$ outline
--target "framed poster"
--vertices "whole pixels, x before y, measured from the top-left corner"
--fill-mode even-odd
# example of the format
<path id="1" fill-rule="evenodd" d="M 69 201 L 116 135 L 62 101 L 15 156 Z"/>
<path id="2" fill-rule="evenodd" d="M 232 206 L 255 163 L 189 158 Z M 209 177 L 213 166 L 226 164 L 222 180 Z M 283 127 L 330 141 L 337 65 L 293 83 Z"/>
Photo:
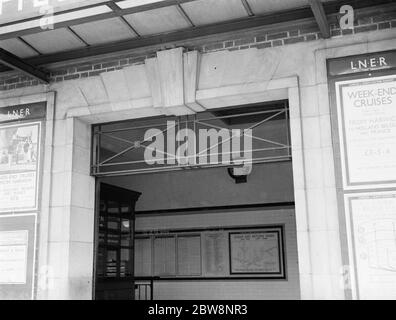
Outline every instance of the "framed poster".
<path id="1" fill-rule="evenodd" d="M 262 274 L 270 276 L 271 275 L 278 277 L 284 277 L 284 257 L 282 227 L 272 229 L 255 231 L 239 232 L 230 232 L 229 235 L 230 257 L 230 274 Z"/>
<path id="2" fill-rule="evenodd" d="M 177 237 L 177 274 L 180 276 L 201 276 L 202 271 L 201 270 L 201 238 L 200 234 L 196 235 L 181 235 Z"/>
<path id="3" fill-rule="evenodd" d="M 156 237 L 154 240 L 154 276 L 172 276 L 176 275 L 176 241 L 175 237 L 169 236 L 162 237 Z"/>
<path id="4" fill-rule="evenodd" d="M 152 252 L 153 251 L 152 246 L 152 241 L 151 237 L 145 237 L 143 238 L 135 238 L 135 248 L 134 252 L 135 256 L 134 261 L 134 268 L 135 276 L 152 276 L 153 271 L 152 265 L 153 261 Z"/>
<path id="5" fill-rule="evenodd" d="M 33 122 L 29 123 L 9 124 L 0 126 L 0 199 L 3 199 L 0 203 L 0 212 L 9 212 L 36 211 L 38 207 L 39 166 L 40 162 L 41 144 L 41 122 Z"/>
<path id="6" fill-rule="evenodd" d="M 0 284 L 26 284 L 27 268 L 28 232 L 29 230 L 18 230 L 14 231 L 0 231 Z"/>
<path id="7" fill-rule="evenodd" d="M 355 299 L 396 299 L 396 192 L 372 192 L 370 193 L 363 193 L 346 195 L 345 197 L 348 231 L 348 246 L 350 254 L 350 260 L 352 280 L 352 289 Z"/>
<path id="8" fill-rule="evenodd" d="M 396 75 L 336 82 L 336 94 L 342 171 L 344 190 L 352 190 L 396 186 Z"/>
<path id="9" fill-rule="evenodd" d="M 203 270 L 203 274 L 207 277 L 216 277 L 227 276 L 229 273 L 229 259 L 228 255 L 229 251 L 228 249 L 227 232 L 223 231 L 210 231 L 202 233 L 202 242 Z"/>
<path id="10" fill-rule="evenodd" d="M 148 277 L 153 276 L 168 279 L 166 280 L 187 279 L 226 280 L 235 279 L 258 279 L 265 280 L 272 279 L 286 280 L 286 267 L 284 225 L 270 226 L 226 227 L 220 229 L 168 230 L 154 234 L 142 233 L 135 239 L 135 273 L 137 277 Z"/>
<path id="11" fill-rule="evenodd" d="M 34 281 L 35 275 L 34 271 L 35 267 L 37 215 L 35 214 L 15 215 L 0 216 L 0 300 L 26 300 L 33 299 L 34 293 Z"/>

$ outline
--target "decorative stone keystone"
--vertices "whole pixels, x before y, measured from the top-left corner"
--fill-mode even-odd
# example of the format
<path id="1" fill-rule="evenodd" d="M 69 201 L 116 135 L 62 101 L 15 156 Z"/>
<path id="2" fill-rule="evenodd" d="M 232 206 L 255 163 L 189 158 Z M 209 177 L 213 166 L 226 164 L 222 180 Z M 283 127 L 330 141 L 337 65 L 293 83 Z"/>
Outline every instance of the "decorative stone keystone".
<path id="1" fill-rule="evenodd" d="M 196 96 L 199 65 L 200 60 L 198 51 L 184 52 L 184 48 L 176 48 L 157 52 L 157 58 L 146 59 L 145 64 L 146 69 L 152 95 L 154 108 L 164 108 L 166 114 L 179 115 L 193 114 L 197 112 L 206 110 L 196 101 Z"/>

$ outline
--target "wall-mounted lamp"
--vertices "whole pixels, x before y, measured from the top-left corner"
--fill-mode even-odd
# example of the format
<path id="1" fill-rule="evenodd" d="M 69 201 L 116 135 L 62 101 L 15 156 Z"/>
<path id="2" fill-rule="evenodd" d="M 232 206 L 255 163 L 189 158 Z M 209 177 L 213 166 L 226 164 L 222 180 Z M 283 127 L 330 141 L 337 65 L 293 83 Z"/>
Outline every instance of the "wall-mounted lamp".
<path id="1" fill-rule="evenodd" d="M 227 168 L 228 174 L 234 179 L 236 184 L 245 183 L 247 183 L 247 179 L 248 175 L 252 172 L 252 163 L 250 162 L 243 162 L 239 164 L 238 164 L 234 167 Z"/>

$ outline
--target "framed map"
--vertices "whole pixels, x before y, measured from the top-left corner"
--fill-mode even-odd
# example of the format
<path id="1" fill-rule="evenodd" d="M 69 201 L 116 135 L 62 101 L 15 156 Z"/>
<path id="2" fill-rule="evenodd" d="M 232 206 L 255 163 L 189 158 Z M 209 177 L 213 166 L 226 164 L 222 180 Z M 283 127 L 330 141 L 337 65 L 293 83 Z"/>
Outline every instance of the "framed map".
<path id="1" fill-rule="evenodd" d="M 282 227 L 265 230 L 244 232 L 229 232 L 230 254 L 230 270 L 231 274 L 263 274 L 276 277 L 284 277 L 284 262 L 283 238 Z"/>
<path id="2" fill-rule="evenodd" d="M 370 300 L 379 300 L 396 299 L 396 219 L 395 215 L 396 209 L 396 192 L 392 191 L 386 191 L 382 192 L 362 193 L 356 193 L 345 196 L 346 209 L 348 229 L 348 244 L 351 254 L 350 259 L 353 290 L 352 292 L 355 299 Z"/>

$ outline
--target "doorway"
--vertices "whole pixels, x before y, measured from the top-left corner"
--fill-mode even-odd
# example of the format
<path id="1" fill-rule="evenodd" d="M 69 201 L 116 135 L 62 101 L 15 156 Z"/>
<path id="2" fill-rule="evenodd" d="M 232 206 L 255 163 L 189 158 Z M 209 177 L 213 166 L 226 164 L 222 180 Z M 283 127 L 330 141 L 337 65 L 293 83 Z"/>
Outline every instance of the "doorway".
<path id="1" fill-rule="evenodd" d="M 299 299 L 299 279 L 294 202 L 293 174 L 290 143 L 288 105 L 287 101 L 273 103 L 221 109 L 197 114 L 192 117 L 147 118 L 138 120 L 101 124 L 93 127 L 94 145 L 92 174 L 105 184 L 140 193 L 134 212 L 134 256 L 133 277 L 126 285 L 124 297 L 132 299 L 248 299 Z M 252 129 L 251 160 L 238 172 L 229 169 L 240 167 L 242 163 L 210 163 L 204 166 L 197 160 L 194 165 L 174 162 L 175 150 L 187 145 L 185 140 L 172 144 L 179 132 L 195 133 L 204 128 L 218 129 L 218 140 L 208 146 L 216 148 L 216 152 L 207 154 L 207 160 L 215 155 L 232 157 L 234 153 L 230 149 L 228 132 L 234 129 Z M 156 166 L 145 162 L 145 154 L 150 154 L 157 139 L 165 143 L 163 151 L 155 154 Z M 238 146 L 245 146 L 245 140 L 240 137 Z M 244 175 L 244 179 L 236 179 L 236 173 Z M 122 284 L 118 284 L 112 278 L 112 284 L 121 288 Z"/>
<path id="2" fill-rule="evenodd" d="M 95 288 L 95 300 L 114 300 L 123 299 L 133 300 L 135 296 L 134 281 L 134 244 L 135 222 L 135 205 L 140 193 L 103 183 L 101 179 L 97 179 L 97 190 L 99 197 L 97 200 L 97 228 L 96 232 L 97 238 Z"/>

